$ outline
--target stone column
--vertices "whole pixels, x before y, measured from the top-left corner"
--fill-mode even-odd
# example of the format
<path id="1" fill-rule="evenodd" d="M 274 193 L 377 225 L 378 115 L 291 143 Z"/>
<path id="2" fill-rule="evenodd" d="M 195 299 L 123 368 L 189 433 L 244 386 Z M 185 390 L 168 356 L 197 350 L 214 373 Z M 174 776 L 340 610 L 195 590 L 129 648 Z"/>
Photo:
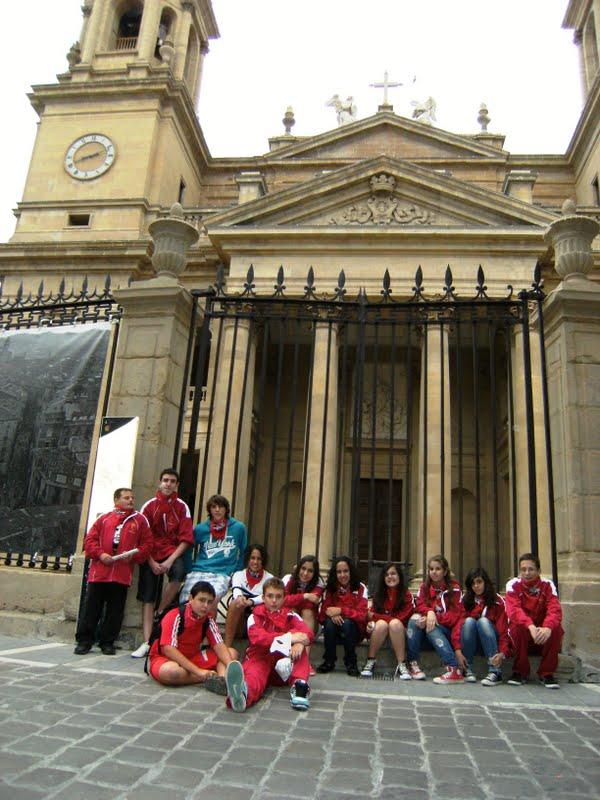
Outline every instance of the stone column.
<path id="1" fill-rule="evenodd" d="M 252 425 L 252 406 L 253 402 L 256 347 L 250 320 L 228 318 L 223 321 L 220 351 L 217 358 L 218 327 L 213 330 L 211 359 L 213 363 L 210 374 L 216 383 L 212 416 L 206 474 L 200 512 L 204 513 L 206 502 L 210 496 L 216 493 L 226 496 L 232 504 L 232 515 L 244 520 L 248 514 L 246 509 Z M 245 372 L 247 387 L 243 390 Z M 202 475 L 199 473 L 199 492 Z M 211 396 L 211 386 L 207 393 Z"/>
<path id="2" fill-rule="evenodd" d="M 109 416 L 138 416 L 140 433 L 136 449 L 133 486 L 138 502 L 154 493 L 157 477 L 161 469 L 172 464 L 183 381 L 188 379 L 184 373 L 192 300 L 190 293 L 179 283 L 178 276 L 185 268 L 187 248 L 199 237 L 194 227 L 183 221 L 181 206 L 174 204 L 170 217 L 157 220 L 150 225 L 150 233 L 154 241 L 153 265 L 158 277 L 147 281 L 133 283 L 127 288 L 117 290 L 113 293 L 123 310 L 109 402 Z"/>
<path id="3" fill-rule="evenodd" d="M 175 79 L 182 80 L 184 75 L 186 61 L 189 33 L 192 22 L 192 4 L 189 2 L 182 2 L 182 11 L 177 24 L 175 43 L 175 50 L 173 70 L 173 75 Z"/>
<path id="4" fill-rule="evenodd" d="M 327 569 L 332 555 L 335 509 L 338 413 L 338 329 L 336 323 L 316 322 L 310 405 L 310 427 L 306 450 L 306 477 L 304 511 L 302 534 L 302 553 L 316 553 L 323 571 Z M 319 502 L 321 507 L 319 520 Z"/>
<path id="5" fill-rule="evenodd" d="M 558 549 L 559 582 L 566 634 L 563 647 L 587 660 L 598 659 L 600 652 L 600 560 L 598 535 L 600 514 L 600 394 L 597 387 L 600 383 L 600 286 L 586 277 L 593 269 L 592 239 L 600 232 L 600 226 L 593 219 L 575 215 L 575 204 L 567 203 L 563 208 L 564 217 L 551 225 L 545 235 L 546 241 L 554 247 L 556 272 L 564 279 L 544 302 L 545 342 L 547 355 Z"/>
<path id="6" fill-rule="evenodd" d="M 415 562 L 415 573 L 423 568 L 422 560 L 423 546 L 425 547 L 425 558 L 440 552 L 450 558 L 452 550 L 451 533 L 451 420 L 448 332 L 445 326 L 431 325 L 426 328 L 423 339 L 421 369 L 420 400 L 419 443 L 418 540 Z"/>
<path id="7" fill-rule="evenodd" d="M 98 46 L 101 27 L 101 23 L 106 15 L 104 14 L 106 3 L 100 2 L 96 0 L 93 5 L 88 21 L 84 20 L 85 30 L 85 37 L 82 30 L 82 41 L 81 45 L 82 49 L 81 59 L 83 63 L 88 63 L 92 61 L 95 52 Z"/>
<path id="8" fill-rule="evenodd" d="M 193 98 L 194 100 L 194 107 L 198 108 L 199 96 L 202 82 L 203 68 L 205 58 L 209 51 L 209 47 L 208 42 L 201 41 L 200 46 L 198 64 L 197 72 L 195 77 L 194 84 Z"/>
<path id="9" fill-rule="evenodd" d="M 158 35 L 158 29 L 162 7 L 158 0 L 146 0 L 145 4 L 138 39 L 138 52 L 140 60 L 150 61 L 154 54 Z"/>

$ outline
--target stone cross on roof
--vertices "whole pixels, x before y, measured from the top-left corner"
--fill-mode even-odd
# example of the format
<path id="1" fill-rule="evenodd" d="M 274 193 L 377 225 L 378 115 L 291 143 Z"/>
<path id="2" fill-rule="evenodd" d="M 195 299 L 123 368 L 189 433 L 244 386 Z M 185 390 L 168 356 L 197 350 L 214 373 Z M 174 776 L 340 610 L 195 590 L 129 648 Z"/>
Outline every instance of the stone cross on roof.
<path id="1" fill-rule="evenodd" d="M 390 81 L 388 75 L 388 71 L 385 69 L 383 81 L 374 82 L 370 84 L 370 87 L 375 88 L 383 88 L 384 90 L 383 104 L 378 107 L 378 111 L 393 111 L 393 106 L 388 103 L 388 89 L 393 88 L 400 87 L 404 85 L 402 82 Z"/>

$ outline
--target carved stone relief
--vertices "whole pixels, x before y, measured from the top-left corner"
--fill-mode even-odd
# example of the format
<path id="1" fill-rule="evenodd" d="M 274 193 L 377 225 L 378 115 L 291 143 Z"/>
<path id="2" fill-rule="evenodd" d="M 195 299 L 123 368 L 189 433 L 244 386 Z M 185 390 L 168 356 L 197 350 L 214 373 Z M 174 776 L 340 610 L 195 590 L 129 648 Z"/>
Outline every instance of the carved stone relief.
<path id="1" fill-rule="evenodd" d="M 363 384 L 362 413 L 362 439 L 371 438 L 373 427 L 373 379 L 376 378 L 375 404 L 375 436 L 377 440 L 390 440 L 390 422 L 393 426 L 393 440 L 406 440 L 406 425 L 407 421 L 406 406 L 406 373 L 405 368 L 397 364 L 395 369 L 394 384 L 393 413 L 392 415 L 392 386 L 390 377 L 381 374 L 384 365 L 380 363 L 378 374 L 374 375 L 373 364 L 365 364 Z M 389 363 L 384 366 L 389 371 Z"/>
<path id="2" fill-rule="evenodd" d="M 396 182 L 394 177 L 383 173 L 370 179 L 371 194 L 366 201 L 355 203 L 340 211 L 330 219 L 330 223 L 336 225 L 408 225 L 412 224 L 425 225 L 432 225 L 435 221 L 435 216 L 432 212 L 413 203 L 403 204 L 400 198 L 393 194 Z"/>

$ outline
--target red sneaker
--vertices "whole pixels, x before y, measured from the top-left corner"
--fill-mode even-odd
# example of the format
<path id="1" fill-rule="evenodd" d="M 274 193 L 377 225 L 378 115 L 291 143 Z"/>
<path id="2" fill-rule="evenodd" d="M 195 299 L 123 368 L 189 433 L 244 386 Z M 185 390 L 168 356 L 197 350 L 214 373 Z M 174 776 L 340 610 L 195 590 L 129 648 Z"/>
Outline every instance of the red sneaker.
<path id="1" fill-rule="evenodd" d="M 433 682 L 437 684 L 449 684 L 464 683 L 464 678 L 461 670 L 457 667 L 452 667 L 448 666 L 446 671 L 444 674 L 433 679 Z"/>
<path id="2" fill-rule="evenodd" d="M 311 677 L 315 676 L 317 674 L 315 669 L 313 665 L 311 664 L 310 663 L 309 676 Z"/>

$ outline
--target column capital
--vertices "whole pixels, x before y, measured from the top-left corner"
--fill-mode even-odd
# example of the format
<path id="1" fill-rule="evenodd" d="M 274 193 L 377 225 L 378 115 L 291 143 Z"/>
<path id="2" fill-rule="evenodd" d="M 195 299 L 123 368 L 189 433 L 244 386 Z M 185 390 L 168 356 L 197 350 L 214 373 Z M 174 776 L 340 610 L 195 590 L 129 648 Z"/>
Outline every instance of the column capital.
<path id="1" fill-rule="evenodd" d="M 591 247 L 592 241 L 600 231 L 600 225 L 592 218 L 576 214 L 576 206 L 572 200 L 567 200 L 562 207 L 562 217 L 551 224 L 544 233 L 544 241 L 555 249 L 555 270 L 565 282 L 576 282 L 580 288 L 593 287 L 592 283 L 587 276 L 593 269 L 594 259 Z"/>

